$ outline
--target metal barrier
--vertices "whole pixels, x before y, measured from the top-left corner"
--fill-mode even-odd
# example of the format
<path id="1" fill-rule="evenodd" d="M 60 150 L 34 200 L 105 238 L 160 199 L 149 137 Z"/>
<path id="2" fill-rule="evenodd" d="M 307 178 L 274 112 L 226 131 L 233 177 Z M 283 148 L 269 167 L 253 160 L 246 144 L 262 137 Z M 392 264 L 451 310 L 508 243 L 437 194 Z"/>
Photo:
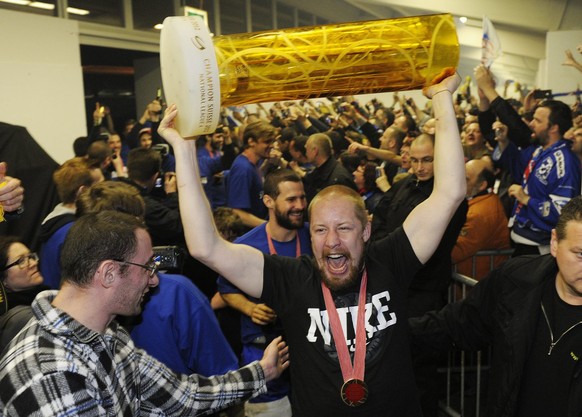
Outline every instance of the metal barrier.
<path id="1" fill-rule="evenodd" d="M 476 253 L 472 258 L 472 272 L 471 277 L 477 277 L 477 259 L 485 257 L 489 257 L 489 271 L 491 271 L 495 268 L 496 264 L 495 263 L 497 258 L 504 256 L 508 259 L 513 253 L 515 249 L 506 249 L 502 250 L 483 250 Z"/>
<path id="2" fill-rule="evenodd" d="M 451 417 L 472 416 L 479 417 L 481 410 L 483 387 L 482 381 L 483 373 L 489 370 L 488 365 L 483 365 L 484 353 L 480 351 L 476 352 L 452 351 L 448 353 L 447 368 L 438 370 L 446 374 L 446 398 L 439 405 L 442 412 Z M 449 289 L 449 302 L 459 301 L 465 298 L 469 289 L 476 285 L 478 281 L 468 276 L 453 272 L 451 285 Z M 490 270 L 495 268 L 495 259 L 500 256 L 509 256 L 513 253 L 513 249 L 506 250 L 483 250 L 473 256 L 472 262 L 474 275 L 478 257 L 489 257 Z M 470 410 L 466 403 L 467 398 L 466 385 L 469 377 L 474 377 L 475 392 L 474 397 L 474 415 L 472 406 Z M 459 374 L 458 404 L 453 404 L 453 376 Z M 486 359 L 491 355 L 489 350 L 485 352 Z M 472 363 L 469 367 L 468 362 Z"/>
<path id="3" fill-rule="evenodd" d="M 473 352 L 457 351 L 451 351 L 448 355 L 446 369 L 439 370 L 446 373 L 446 396 L 445 400 L 440 402 L 440 409 L 447 415 L 453 417 L 460 417 L 466 415 L 465 409 L 466 393 L 465 391 L 467 374 L 474 371 L 476 388 L 475 399 L 475 416 L 478 417 L 480 412 L 481 394 L 481 377 L 482 373 L 481 352 L 476 352 L 476 365 L 470 369 L 467 368 L 467 356 L 474 354 Z M 478 281 L 472 278 L 454 272 L 452 276 L 452 283 L 449 289 L 449 302 L 454 302 L 465 298 L 467 292 L 467 288 L 473 287 Z M 457 409 L 453 403 L 452 399 L 453 395 L 453 376 L 457 374 L 459 377 L 458 402 Z M 458 285 L 460 286 L 461 292 L 459 297 Z"/>

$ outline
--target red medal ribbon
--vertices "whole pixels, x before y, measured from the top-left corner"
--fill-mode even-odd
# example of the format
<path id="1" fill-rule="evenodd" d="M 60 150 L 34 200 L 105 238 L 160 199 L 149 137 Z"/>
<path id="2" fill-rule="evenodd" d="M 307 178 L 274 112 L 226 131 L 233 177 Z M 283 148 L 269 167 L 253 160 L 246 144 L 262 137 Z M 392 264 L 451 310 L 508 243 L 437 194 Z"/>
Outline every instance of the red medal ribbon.
<path id="1" fill-rule="evenodd" d="M 351 360 L 346 341 L 347 334 L 344 336 L 337 310 L 330 291 L 323 283 L 321 283 L 325 304 L 328 314 L 333 339 L 335 344 L 339 362 L 344 382 L 341 389 L 342 400 L 349 406 L 357 406 L 362 404 L 366 401 L 368 393 L 366 385 L 364 381 L 366 345 L 365 314 L 367 279 L 367 272 L 365 269 L 362 276 L 360 288 L 356 326 L 356 336 L 354 362 L 352 367 Z"/>

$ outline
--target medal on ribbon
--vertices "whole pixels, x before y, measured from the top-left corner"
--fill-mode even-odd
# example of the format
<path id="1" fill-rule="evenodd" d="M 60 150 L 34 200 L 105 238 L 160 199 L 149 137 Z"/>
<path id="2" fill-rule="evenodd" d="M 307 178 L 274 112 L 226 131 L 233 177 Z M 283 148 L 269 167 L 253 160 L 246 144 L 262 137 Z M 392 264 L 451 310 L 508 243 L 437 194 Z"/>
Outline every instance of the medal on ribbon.
<path id="1" fill-rule="evenodd" d="M 365 325 L 365 311 L 367 279 L 367 272 L 365 269 L 361 281 L 358 305 L 358 309 L 356 325 L 356 337 L 354 361 L 352 365 L 346 342 L 341 325 L 338 313 L 330 291 L 322 282 L 322 289 L 325 303 L 329 318 L 332 336 L 335 344 L 342 375 L 344 382 L 341 388 L 340 393 L 342 401 L 347 405 L 351 407 L 360 406 L 366 402 L 368 395 L 368 388 L 364 381 L 365 365 L 366 342 Z"/>

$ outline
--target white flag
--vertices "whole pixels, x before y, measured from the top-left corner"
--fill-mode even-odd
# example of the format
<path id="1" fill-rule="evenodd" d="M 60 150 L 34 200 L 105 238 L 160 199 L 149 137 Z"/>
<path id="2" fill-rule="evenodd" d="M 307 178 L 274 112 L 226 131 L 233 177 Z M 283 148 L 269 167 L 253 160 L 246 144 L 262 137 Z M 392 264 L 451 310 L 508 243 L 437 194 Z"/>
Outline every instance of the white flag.
<path id="1" fill-rule="evenodd" d="M 481 62 L 485 67 L 489 68 L 495 59 L 501 55 L 502 51 L 501 47 L 501 43 L 493 25 L 491 21 L 485 15 L 483 18 L 483 27 L 482 50 L 482 55 Z"/>

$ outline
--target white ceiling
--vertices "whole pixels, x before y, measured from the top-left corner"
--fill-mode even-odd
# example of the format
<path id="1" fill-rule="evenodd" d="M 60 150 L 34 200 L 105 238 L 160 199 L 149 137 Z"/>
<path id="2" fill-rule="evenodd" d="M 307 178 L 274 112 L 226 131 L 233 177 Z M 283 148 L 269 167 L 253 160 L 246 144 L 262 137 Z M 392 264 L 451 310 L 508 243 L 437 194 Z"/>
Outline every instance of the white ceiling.
<path id="1" fill-rule="evenodd" d="M 380 19 L 440 13 L 450 13 L 456 17 L 458 35 L 461 46 L 461 60 L 459 66 L 459 73 L 466 75 L 472 74 L 473 68 L 479 64 L 481 55 L 482 21 L 483 16 L 487 16 L 493 23 L 501 41 L 503 55 L 494 62 L 492 69 L 500 80 L 513 79 L 529 86 L 535 85 L 538 71 L 539 60 L 546 57 L 546 32 L 551 31 L 582 30 L 582 0 L 418 0 L 320 0 L 311 6 L 320 14 L 325 13 L 336 21 L 375 19 Z M 286 1 L 308 9 L 310 2 L 305 0 Z M 459 16 L 466 16 L 468 20 L 465 25 L 459 22 Z M 582 38 L 576 42 L 582 43 Z"/>
<path id="2" fill-rule="evenodd" d="M 513 79 L 531 86 L 535 84 L 539 60 L 546 56 L 545 45 L 547 31 L 582 30 L 582 0 L 410 0 L 345 0 L 351 5 L 378 18 L 418 15 L 447 12 L 456 17 L 464 16 L 469 19 L 465 25 L 457 20 L 459 41 L 461 45 L 461 60 L 458 72 L 469 74 L 479 62 L 481 55 L 482 17 L 486 16 L 492 21 L 501 40 L 503 55 L 495 61 L 493 68 L 497 76 L 503 79 Z"/>

